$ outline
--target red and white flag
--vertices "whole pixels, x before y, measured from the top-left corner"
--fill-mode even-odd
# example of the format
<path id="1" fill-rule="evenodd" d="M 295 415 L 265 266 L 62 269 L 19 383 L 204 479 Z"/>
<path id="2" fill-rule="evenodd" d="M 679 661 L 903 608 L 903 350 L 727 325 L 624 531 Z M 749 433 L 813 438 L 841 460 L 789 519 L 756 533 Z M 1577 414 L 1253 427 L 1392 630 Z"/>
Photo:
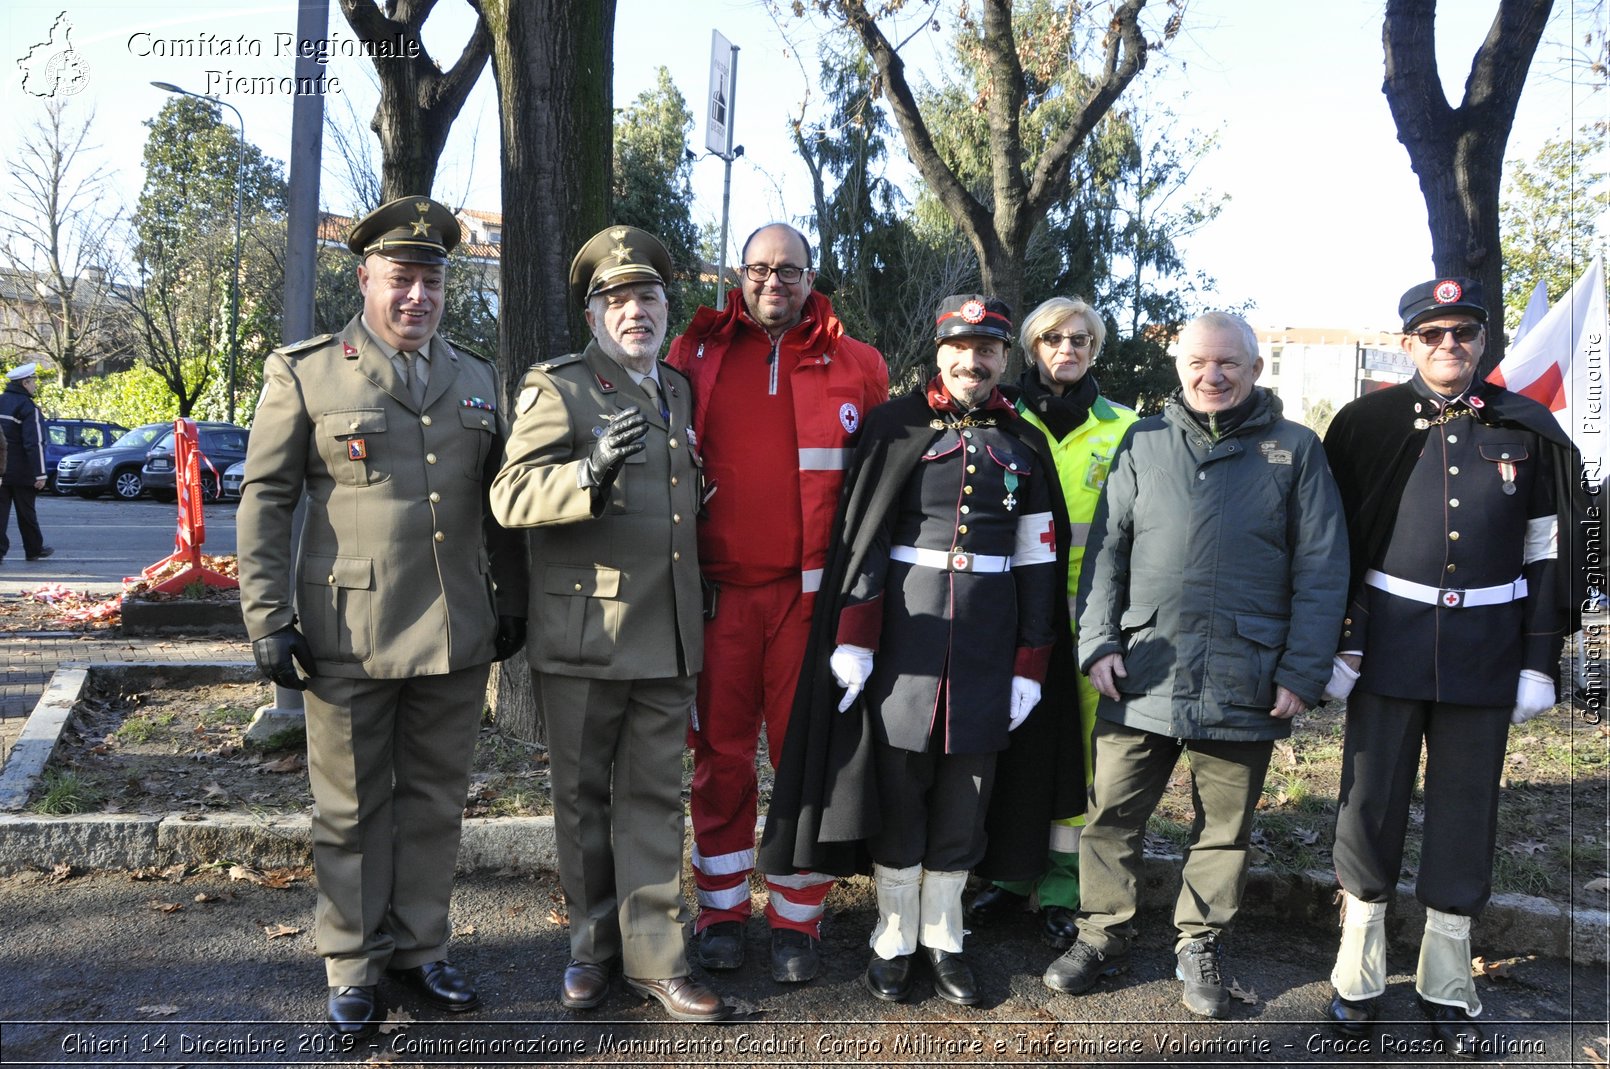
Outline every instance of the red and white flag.
<path id="1" fill-rule="evenodd" d="M 1547 406 L 1583 455 L 1584 481 L 1598 482 L 1604 479 L 1610 454 L 1606 447 L 1606 383 L 1610 376 L 1610 354 L 1607 350 L 1607 306 L 1603 257 L 1596 257 L 1571 289 L 1507 351 L 1504 361 L 1488 375 L 1488 381 L 1529 397 Z"/>

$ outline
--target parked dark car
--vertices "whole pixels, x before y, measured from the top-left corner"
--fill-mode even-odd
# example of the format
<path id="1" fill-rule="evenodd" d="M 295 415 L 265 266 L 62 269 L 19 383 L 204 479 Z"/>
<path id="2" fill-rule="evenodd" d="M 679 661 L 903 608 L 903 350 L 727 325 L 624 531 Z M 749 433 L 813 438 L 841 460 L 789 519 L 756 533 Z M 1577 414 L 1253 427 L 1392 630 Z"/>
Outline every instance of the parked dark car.
<path id="1" fill-rule="evenodd" d="M 77 494 L 86 498 L 96 498 L 109 491 L 122 500 L 138 499 L 144 490 L 141 469 L 147 452 L 165 432 L 171 432 L 172 426 L 170 422 L 144 425 L 128 431 L 105 448 L 73 453 L 61 459 L 55 468 L 56 492 L 63 494 Z"/>
<path id="2" fill-rule="evenodd" d="M 126 432 L 126 428 L 114 423 L 92 420 L 47 418 L 41 422 L 44 437 L 45 467 L 50 487 L 54 487 L 58 463 L 69 455 L 110 446 L 118 437 Z"/>
<path id="3" fill-rule="evenodd" d="M 246 428 L 222 422 L 202 422 L 197 424 L 202 457 L 200 475 L 204 499 L 218 499 L 220 478 L 230 465 L 245 458 L 249 432 Z M 159 501 L 173 501 L 176 496 L 176 480 L 173 437 L 171 429 L 153 445 L 147 454 L 141 472 L 146 491 Z"/>

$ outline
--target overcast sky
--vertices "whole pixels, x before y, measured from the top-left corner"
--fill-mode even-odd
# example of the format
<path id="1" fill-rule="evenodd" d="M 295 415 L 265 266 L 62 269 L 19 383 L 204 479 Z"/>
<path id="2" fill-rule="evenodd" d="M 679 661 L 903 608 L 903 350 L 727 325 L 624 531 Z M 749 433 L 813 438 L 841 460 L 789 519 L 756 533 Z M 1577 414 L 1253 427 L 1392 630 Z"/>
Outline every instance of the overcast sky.
<path id="1" fill-rule="evenodd" d="M 1188 264 L 1216 277 L 1225 304 L 1252 302 L 1257 326 L 1391 327 L 1399 292 L 1432 272 L 1423 202 L 1381 92 L 1380 0 L 1191 0 L 1183 35 L 1153 61 L 1126 98 L 1178 112 L 1181 128 L 1219 133 L 1219 148 L 1197 168 L 1192 187 L 1232 197 L 1222 216 L 1187 245 Z M 294 61 L 279 35 L 295 35 L 296 5 L 288 2 L 225 6 L 211 1 L 6 0 L 0 25 L 19 62 L 64 12 L 87 75 L 74 107 L 95 109 L 96 158 L 118 173 L 113 200 L 130 207 L 139 193 L 144 127 L 167 98 L 153 79 L 220 96 L 241 109 L 249 141 L 282 160 L 289 145 L 291 96 L 248 92 L 241 78 L 289 76 Z M 689 143 L 702 154 L 712 28 L 740 47 L 733 130 L 745 153 L 732 167 L 732 229 L 738 237 L 773 217 L 809 221 L 809 181 L 787 138 L 792 116 L 819 116 L 823 98 L 814 85 L 819 24 L 778 21 L 756 0 L 617 0 L 615 106 L 626 106 L 665 64 L 697 119 Z M 1573 84 L 1565 51 L 1588 27 L 1571 24 L 1573 0 L 1561 0 L 1529 78 L 1508 150 L 1511 157 L 1532 155 L 1544 140 L 1610 114 L 1610 95 Z M 453 130 L 438 181 L 437 195 L 476 208 L 497 209 L 499 138 L 493 82 L 488 69 Z M 1437 57 L 1449 97 L 1457 104 L 1472 55 L 1489 27 L 1497 0 L 1441 0 Z M 370 61 L 335 55 L 325 69 L 339 85 L 326 99 L 333 114 L 366 124 L 375 102 Z M 426 44 L 444 65 L 453 60 L 470 27 L 467 5 L 441 0 L 427 27 Z M 40 111 L 41 101 L 23 90 L 22 63 L 6 62 L 0 126 L 11 143 Z M 704 156 L 694 168 L 697 222 L 719 221 L 723 175 L 721 160 Z M 919 30 L 907 53 L 916 78 L 944 78 L 945 65 L 933 58 L 944 33 Z M 327 30 L 337 52 L 354 38 L 333 2 Z M 346 208 L 327 170 L 325 206 Z M 896 177 L 911 173 L 901 157 L 894 162 Z"/>

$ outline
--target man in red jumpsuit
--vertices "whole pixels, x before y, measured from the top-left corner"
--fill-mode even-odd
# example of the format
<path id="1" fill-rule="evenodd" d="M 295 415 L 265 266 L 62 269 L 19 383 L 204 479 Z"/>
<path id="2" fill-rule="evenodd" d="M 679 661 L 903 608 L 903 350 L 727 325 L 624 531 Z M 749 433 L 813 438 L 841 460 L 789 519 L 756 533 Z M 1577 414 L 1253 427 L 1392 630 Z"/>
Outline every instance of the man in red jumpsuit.
<path id="1" fill-rule="evenodd" d="M 751 913 L 749 878 L 755 862 L 757 735 L 764 726 L 773 767 L 781 753 L 844 470 L 865 413 L 888 398 L 888 367 L 877 350 L 846 335 L 827 298 L 813 291 L 810 242 L 792 226 L 771 223 L 754 232 L 743 246 L 741 291 L 730 294 L 723 312 L 701 306 L 686 332 L 672 343 L 667 361 L 691 379 L 695 393 L 694 430 L 703 459 L 705 509 L 699 520 L 700 563 L 707 586 L 705 656 L 690 733 L 694 762 L 691 809 L 695 843 L 692 858 L 698 904 L 696 954 L 707 969 L 736 969 L 744 959 L 744 925 Z M 820 920 L 833 877 L 805 872 L 767 878 L 772 974 L 778 982 L 809 981 L 819 969 Z"/>

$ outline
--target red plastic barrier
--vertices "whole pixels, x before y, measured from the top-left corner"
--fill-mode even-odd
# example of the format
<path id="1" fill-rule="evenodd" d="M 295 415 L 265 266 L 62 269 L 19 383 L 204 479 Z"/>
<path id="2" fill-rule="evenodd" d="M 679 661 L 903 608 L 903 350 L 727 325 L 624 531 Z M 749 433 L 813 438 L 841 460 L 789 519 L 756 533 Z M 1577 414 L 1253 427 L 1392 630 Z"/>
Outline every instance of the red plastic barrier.
<path id="1" fill-rule="evenodd" d="M 157 592 L 179 593 L 192 584 L 200 582 L 208 586 L 226 589 L 238 588 L 237 581 L 202 565 L 200 547 L 205 543 L 204 488 L 200 476 L 200 466 L 204 461 L 214 473 L 215 485 L 219 485 L 220 477 L 199 448 L 199 432 L 193 419 L 175 419 L 174 454 L 178 521 L 175 542 L 175 553 L 142 570 L 143 578 L 152 579 L 173 563 L 183 565 L 177 573 L 152 585 L 151 590 Z"/>

